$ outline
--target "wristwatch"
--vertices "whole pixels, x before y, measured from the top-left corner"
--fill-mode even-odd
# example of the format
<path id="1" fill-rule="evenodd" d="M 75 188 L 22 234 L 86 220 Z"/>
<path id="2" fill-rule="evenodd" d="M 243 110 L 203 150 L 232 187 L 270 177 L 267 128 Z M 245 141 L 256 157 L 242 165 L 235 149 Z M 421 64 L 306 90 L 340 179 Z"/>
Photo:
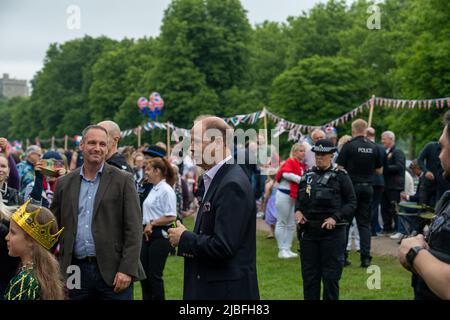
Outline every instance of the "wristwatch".
<path id="1" fill-rule="evenodd" d="M 414 260 L 419 252 L 420 251 L 425 248 L 420 246 L 415 246 L 410 249 L 406 255 L 406 259 L 409 266 L 412 268 Z"/>

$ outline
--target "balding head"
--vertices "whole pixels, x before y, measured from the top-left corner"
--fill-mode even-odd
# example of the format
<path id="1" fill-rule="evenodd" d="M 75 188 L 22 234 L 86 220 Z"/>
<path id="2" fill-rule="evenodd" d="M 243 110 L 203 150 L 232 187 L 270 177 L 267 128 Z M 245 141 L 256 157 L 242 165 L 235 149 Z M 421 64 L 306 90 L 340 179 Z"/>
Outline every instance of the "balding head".
<path id="1" fill-rule="evenodd" d="M 368 127 L 366 130 L 366 137 L 373 142 L 375 142 L 375 137 L 376 133 L 374 128 L 372 127 Z"/>
<path id="2" fill-rule="evenodd" d="M 108 154 L 106 158 L 108 159 L 114 154 L 118 151 L 118 144 L 121 136 L 120 132 L 120 128 L 117 123 L 114 122 L 109 120 L 104 121 L 100 122 L 97 124 L 107 130 L 108 136 Z"/>
<path id="3" fill-rule="evenodd" d="M 197 165 L 198 165 L 206 170 L 210 168 L 231 154 L 229 149 L 233 136 L 233 129 L 221 118 L 213 116 L 208 116 L 196 121 L 191 131 L 191 150 L 194 155 L 194 159 Z"/>

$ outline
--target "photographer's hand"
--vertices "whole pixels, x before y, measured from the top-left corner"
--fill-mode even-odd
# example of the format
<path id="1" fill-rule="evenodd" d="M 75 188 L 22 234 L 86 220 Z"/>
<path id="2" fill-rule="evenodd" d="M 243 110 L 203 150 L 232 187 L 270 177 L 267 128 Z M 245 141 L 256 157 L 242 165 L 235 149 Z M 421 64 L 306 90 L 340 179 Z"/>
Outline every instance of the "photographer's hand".
<path id="1" fill-rule="evenodd" d="M 3 152 L 7 158 L 9 155 L 7 147 L 8 145 L 8 140 L 6 138 L 0 137 L 0 146 L 1 152 Z"/>
<path id="2" fill-rule="evenodd" d="M 45 167 L 42 161 L 39 161 L 35 163 L 34 168 L 35 171 L 43 171 L 41 170 Z"/>

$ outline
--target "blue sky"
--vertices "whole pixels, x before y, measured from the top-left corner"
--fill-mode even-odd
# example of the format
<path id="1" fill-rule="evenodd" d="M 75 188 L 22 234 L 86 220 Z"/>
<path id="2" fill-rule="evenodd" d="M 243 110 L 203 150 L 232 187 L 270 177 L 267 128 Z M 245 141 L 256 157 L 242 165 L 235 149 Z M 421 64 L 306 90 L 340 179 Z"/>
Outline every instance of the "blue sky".
<path id="1" fill-rule="evenodd" d="M 164 12 L 171 0 L 0 0 L 0 74 L 9 73 L 12 78 L 31 80 L 33 76 L 42 66 L 45 53 L 50 43 L 55 42 L 62 42 L 72 39 L 81 37 L 87 34 L 93 36 L 105 35 L 111 38 L 119 40 L 125 37 L 136 38 L 158 35 Z M 289 16 L 298 16 L 303 11 L 309 11 L 315 4 L 326 0 L 240 0 L 247 11 L 249 20 L 252 25 L 268 20 L 282 22 Z M 69 17 L 67 10 L 70 5 L 76 5 L 80 10 L 81 25 L 79 30 L 70 30 L 67 26 L 67 21 Z"/>

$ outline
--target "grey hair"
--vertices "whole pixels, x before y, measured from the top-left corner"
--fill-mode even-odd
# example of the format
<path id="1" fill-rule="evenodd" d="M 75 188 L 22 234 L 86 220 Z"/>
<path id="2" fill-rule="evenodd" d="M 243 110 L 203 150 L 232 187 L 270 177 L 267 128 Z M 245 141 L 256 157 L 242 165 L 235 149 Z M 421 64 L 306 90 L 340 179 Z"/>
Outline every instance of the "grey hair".
<path id="1" fill-rule="evenodd" d="M 395 140 L 395 136 L 394 132 L 390 131 L 386 131 L 382 133 L 382 137 L 385 136 L 393 140 L 394 142 Z"/>
<path id="2" fill-rule="evenodd" d="M 94 129 L 101 130 L 105 132 L 107 136 L 108 134 L 108 133 L 106 129 L 101 126 L 97 125 L 91 125 L 87 126 L 84 130 L 83 128 L 82 135 L 82 136 L 83 141 L 88 131 Z"/>
<path id="3" fill-rule="evenodd" d="M 314 129 L 311 133 L 311 139 L 315 133 L 322 133 L 324 137 L 326 137 L 326 133 L 321 129 L 317 128 L 318 129 Z"/>

